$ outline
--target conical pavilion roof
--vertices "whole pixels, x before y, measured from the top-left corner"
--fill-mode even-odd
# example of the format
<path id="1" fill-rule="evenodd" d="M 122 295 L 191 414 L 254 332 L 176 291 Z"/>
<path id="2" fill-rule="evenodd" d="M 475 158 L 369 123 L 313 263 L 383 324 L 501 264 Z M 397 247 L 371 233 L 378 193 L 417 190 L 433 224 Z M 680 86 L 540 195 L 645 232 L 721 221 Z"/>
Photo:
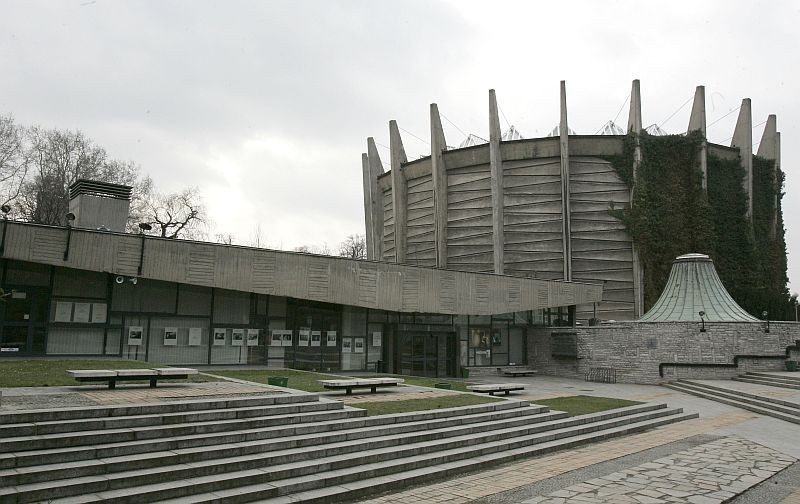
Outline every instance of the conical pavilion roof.
<path id="1" fill-rule="evenodd" d="M 710 258 L 703 254 L 685 254 L 675 259 L 666 285 L 659 299 L 653 306 L 639 321 L 644 322 L 700 321 L 699 311 L 705 312 L 704 319 L 708 322 L 754 322 L 759 320 L 748 313 L 735 302 L 723 285 Z"/>

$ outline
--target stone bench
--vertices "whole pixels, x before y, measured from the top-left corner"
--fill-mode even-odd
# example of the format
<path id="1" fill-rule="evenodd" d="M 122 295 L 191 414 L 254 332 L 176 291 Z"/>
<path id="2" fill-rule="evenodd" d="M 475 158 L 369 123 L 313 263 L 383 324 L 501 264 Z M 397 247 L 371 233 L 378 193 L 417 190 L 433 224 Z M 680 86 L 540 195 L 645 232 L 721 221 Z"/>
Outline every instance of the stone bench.
<path id="1" fill-rule="evenodd" d="M 394 378 L 365 378 L 363 379 L 320 380 L 317 381 L 326 389 L 335 390 L 346 389 L 346 395 L 351 395 L 354 388 L 370 388 L 372 393 L 376 393 L 378 387 L 396 386 L 404 382 L 404 379 Z"/>
<path id="2" fill-rule="evenodd" d="M 186 379 L 191 375 L 199 374 L 197 369 L 189 368 L 164 368 L 146 369 L 140 368 L 138 369 L 98 370 L 67 370 L 66 373 L 80 382 L 108 382 L 108 389 L 114 389 L 117 381 L 149 381 L 151 388 L 155 388 L 158 380 L 171 379 Z"/>
<path id="3" fill-rule="evenodd" d="M 491 384 L 467 386 L 467 390 L 478 393 L 487 393 L 492 396 L 498 392 L 504 392 L 505 395 L 509 395 L 510 391 L 524 390 L 526 386 L 516 383 L 508 383 L 504 384 Z"/>
<path id="4" fill-rule="evenodd" d="M 536 370 L 528 368 L 507 368 L 503 370 L 503 374 L 507 376 L 519 377 L 520 376 L 531 376 L 537 374 Z"/>

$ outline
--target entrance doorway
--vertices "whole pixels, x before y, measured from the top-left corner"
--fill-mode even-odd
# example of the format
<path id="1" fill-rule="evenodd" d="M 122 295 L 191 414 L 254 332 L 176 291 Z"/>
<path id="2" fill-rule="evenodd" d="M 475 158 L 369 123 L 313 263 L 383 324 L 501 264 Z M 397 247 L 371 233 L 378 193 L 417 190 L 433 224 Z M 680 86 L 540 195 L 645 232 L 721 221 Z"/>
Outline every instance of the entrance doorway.
<path id="1" fill-rule="evenodd" d="M 26 287 L 15 287 L 10 295 L 4 298 L 4 302 L 0 303 L 0 312 L 2 319 L 2 332 L 0 332 L 0 350 L 3 355 L 41 355 L 45 353 L 45 344 L 47 328 L 48 288 Z M 12 291 L 11 286 L 7 290 Z"/>
<path id="2" fill-rule="evenodd" d="M 398 350 L 395 354 L 396 358 L 395 367 L 402 374 L 431 377 L 452 377 L 456 376 L 458 358 L 457 345 L 457 337 L 455 332 L 434 332 L 415 331 L 411 332 L 398 332 Z"/>

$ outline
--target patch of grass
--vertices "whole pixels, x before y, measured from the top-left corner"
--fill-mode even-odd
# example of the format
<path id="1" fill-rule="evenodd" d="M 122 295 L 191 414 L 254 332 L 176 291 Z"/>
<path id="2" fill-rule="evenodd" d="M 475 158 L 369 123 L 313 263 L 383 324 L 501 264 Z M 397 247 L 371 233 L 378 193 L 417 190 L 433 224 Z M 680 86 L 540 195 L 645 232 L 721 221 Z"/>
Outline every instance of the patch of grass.
<path id="1" fill-rule="evenodd" d="M 320 392 L 325 391 L 322 385 L 317 382 L 317 380 L 330 379 L 341 379 L 341 376 L 317 373 L 297 370 L 283 369 L 276 370 L 212 370 L 208 371 L 209 374 L 266 384 L 269 376 L 280 376 L 288 378 L 288 388 L 312 392 Z"/>
<path id="2" fill-rule="evenodd" d="M 533 400 L 532 403 L 547 406 L 552 410 L 555 410 L 567 412 L 570 416 L 575 416 L 603 411 L 635 405 L 642 403 L 628 400 L 612 398 L 579 395 L 575 396 L 560 397 L 549 399 Z"/>
<path id="3" fill-rule="evenodd" d="M 29 360 L 11 360 L 0 363 L 0 387 L 37 387 L 78 385 L 82 384 L 66 374 L 66 370 L 73 369 L 119 369 L 165 367 L 159 364 L 117 359 L 89 360 L 65 359 L 33 359 Z M 189 382 L 215 381 L 208 377 L 200 375 L 190 377 Z M 170 380 L 175 383 L 181 380 Z"/>
<path id="4" fill-rule="evenodd" d="M 422 411 L 472 405 L 500 401 L 504 400 L 499 398 L 484 396 L 477 396 L 465 394 L 457 394 L 431 398 L 392 401 L 368 402 L 353 404 L 351 406 L 358 408 L 367 410 L 369 416 L 402 413 L 414 411 Z"/>

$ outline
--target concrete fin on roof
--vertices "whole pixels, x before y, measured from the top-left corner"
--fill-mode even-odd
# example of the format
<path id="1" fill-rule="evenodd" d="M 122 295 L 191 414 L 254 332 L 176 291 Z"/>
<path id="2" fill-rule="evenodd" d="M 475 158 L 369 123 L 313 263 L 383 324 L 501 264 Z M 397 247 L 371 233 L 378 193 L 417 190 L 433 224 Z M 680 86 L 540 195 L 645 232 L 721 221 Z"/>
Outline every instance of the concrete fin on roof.
<path id="1" fill-rule="evenodd" d="M 704 312 L 704 321 L 709 322 L 755 322 L 759 320 L 752 316 L 737 304 L 724 287 L 715 269 L 713 262 L 706 254 L 684 254 L 675 259 L 666 285 L 660 297 L 651 309 L 638 320 L 642 322 L 661 322 L 700 321 L 700 311 Z"/>

